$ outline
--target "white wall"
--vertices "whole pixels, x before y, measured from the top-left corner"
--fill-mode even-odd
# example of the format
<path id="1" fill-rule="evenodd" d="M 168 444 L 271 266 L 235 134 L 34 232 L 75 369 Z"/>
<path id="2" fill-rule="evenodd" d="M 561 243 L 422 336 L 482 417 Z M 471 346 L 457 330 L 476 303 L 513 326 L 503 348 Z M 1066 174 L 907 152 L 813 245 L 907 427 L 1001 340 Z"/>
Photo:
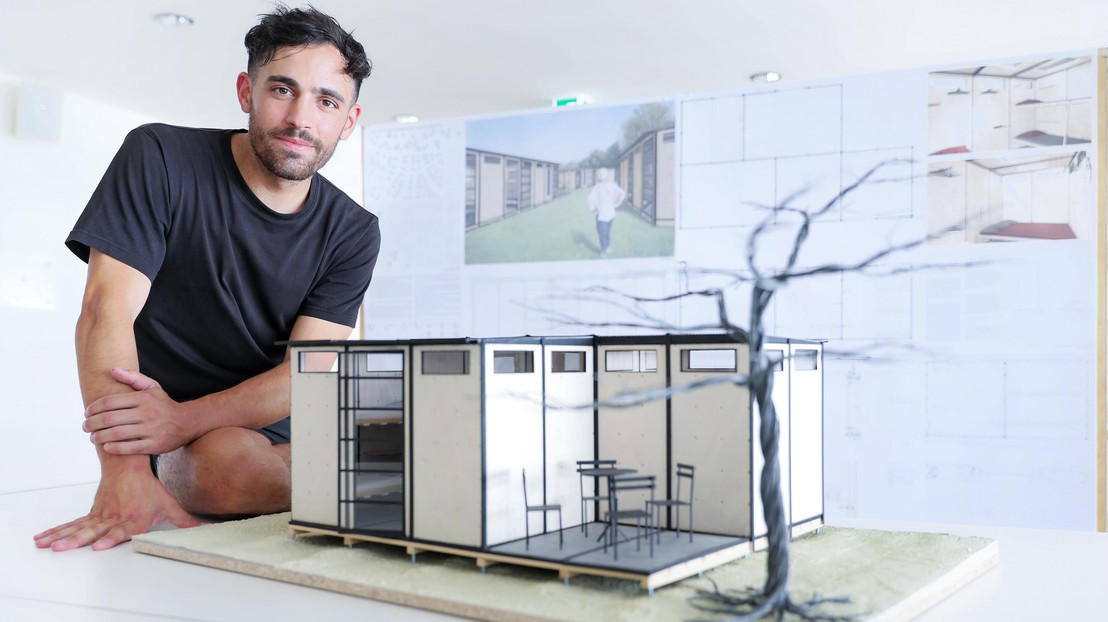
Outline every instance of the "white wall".
<path id="1" fill-rule="evenodd" d="M 79 312 L 86 266 L 65 247 L 64 240 L 128 129 L 150 119 L 65 92 L 59 141 L 21 139 L 14 135 L 16 104 L 22 80 L 0 75 L 0 191 L 0 322 L 5 328 L 2 342 L 5 407 L 0 412 L 3 432 L 0 436 L 0 492 L 5 492 L 94 481 L 99 473 L 94 450 L 81 430 L 82 404 L 78 388 L 73 343 L 73 328 Z"/>

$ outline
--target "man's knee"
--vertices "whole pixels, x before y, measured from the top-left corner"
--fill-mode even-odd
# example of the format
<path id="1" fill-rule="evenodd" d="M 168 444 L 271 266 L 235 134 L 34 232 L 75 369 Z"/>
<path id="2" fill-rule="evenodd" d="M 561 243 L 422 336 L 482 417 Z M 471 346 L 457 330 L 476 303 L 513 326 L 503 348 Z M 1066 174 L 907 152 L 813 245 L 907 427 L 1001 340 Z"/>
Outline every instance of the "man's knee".
<path id="1" fill-rule="evenodd" d="M 291 487 L 291 471 L 288 445 L 273 445 L 261 434 L 241 428 L 219 428 L 198 438 L 188 445 L 162 457 L 159 461 L 159 476 L 168 489 L 188 511 L 199 514 L 222 516 L 257 514 L 287 510 L 290 503 Z"/>

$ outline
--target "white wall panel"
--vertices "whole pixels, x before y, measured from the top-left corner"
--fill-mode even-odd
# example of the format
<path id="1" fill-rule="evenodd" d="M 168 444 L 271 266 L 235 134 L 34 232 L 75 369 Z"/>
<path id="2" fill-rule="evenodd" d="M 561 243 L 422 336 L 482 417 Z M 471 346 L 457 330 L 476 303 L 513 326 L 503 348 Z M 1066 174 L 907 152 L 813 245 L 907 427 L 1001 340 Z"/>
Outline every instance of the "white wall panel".
<path id="1" fill-rule="evenodd" d="M 680 137 L 681 159 L 685 164 L 716 163 L 743 159 L 743 96 L 736 95 L 684 101 L 681 107 L 681 133 Z"/>
<path id="2" fill-rule="evenodd" d="M 718 163 L 684 167 L 683 172 L 680 201 L 683 208 L 679 220 L 682 229 L 756 225 L 766 219 L 767 211 L 759 208 L 776 205 L 775 184 L 775 164 L 773 160 Z"/>
<path id="3" fill-rule="evenodd" d="M 581 490 L 576 461 L 593 459 L 595 438 L 593 404 L 593 379 L 597 370 L 593 358 L 593 347 L 586 345 L 545 345 L 545 389 L 546 401 L 544 439 L 545 453 L 546 503 L 561 504 L 564 526 L 578 525 L 582 520 L 580 510 Z M 585 362 L 583 372 L 553 372 L 553 359 L 556 353 L 580 353 Z M 593 519 L 591 507 L 586 509 L 585 521 Z"/>
<path id="4" fill-rule="evenodd" d="M 824 436 L 823 361 L 821 344 L 790 344 L 791 360 L 791 370 L 789 379 L 790 465 L 791 519 L 794 524 L 824 515 L 823 485 L 824 463 L 823 440 Z M 801 349 L 818 351 L 818 364 L 816 369 L 798 368 L 796 354 Z"/>
<path id="5" fill-rule="evenodd" d="M 541 357 L 541 346 L 526 344 L 488 343 L 484 345 L 485 463 L 484 469 L 486 533 L 487 544 L 492 545 L 524 537 L 526 513 L 523 492 L 523 469 L 527 470 L 529 503 L 540 503 L 543 486 L 543 419 Z M 532 371 L 516 373 L 495 373 L 497 352 L 523 352 L 531 354 L 533 364 Z M 538 520 L 532 520 L 533 527 L 539 534 Z"/>
<path id="6" fill-rule="evenodd" d="M 745 99 L 745 110 L 746 150 L 744 156 L 749 160 L 768 158 L 840 152 L 842 148 L 842 88 L 838 85 L 791 89 L 748 95 Z"/>

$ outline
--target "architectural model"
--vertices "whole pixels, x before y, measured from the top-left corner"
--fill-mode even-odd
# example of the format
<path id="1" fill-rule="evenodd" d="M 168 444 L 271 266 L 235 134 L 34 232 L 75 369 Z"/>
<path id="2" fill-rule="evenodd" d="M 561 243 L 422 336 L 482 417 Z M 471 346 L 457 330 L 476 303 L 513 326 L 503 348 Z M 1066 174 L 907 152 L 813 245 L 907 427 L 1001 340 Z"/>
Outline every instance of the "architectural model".
<path id="1" fill-rule="evenodd" d="M 292 343 L 293 492 L 290 528 L 294 533 L 320 533 L 405 546 L 412 556 L 427 549 L 474 557 L 480 567 L 501 561 L 556 569 L 564 579 L 576 574 L 596 574 L 634 579 L 650 590 L 748 554 L 766 534 L 758 485 L 761 455 L 754 445 L 760 418 L 746 387 L 724 382 L 688 391 L 681 388 L 716 377 L 748 372 L 750 346 L 725 335 L 663 335 L 624 337 L 605 336 Z M 764 347 L 777 355 L 774 401 L 781 424 L 781 468 L 787 516 L 794 534 L 822 525 L 822 343 L 772 338 Z M 682 533 L 675 535 L 676 511 L 659 512 L 654 547 L 634 538 L 635 528 L 617 528 L 622 540 L 605 536 L 607 480 L 580 476 L 578 461 L 613 459 L 621 470 L 655 477 L 654 500 L 676 499 L 677 464 L 696 467 L 691 537 L 685 536 L 691 516 L 682 512 Z M 559 539 L 557 515 L 527 517 L 527 505 L 560 505 L 563 530 Z M 641 507 L 651 495 L 641 490 L 619 496 L 619 508 Z M 524 501 L 523 474 L 527 473 L 528 501 Z M 602 498 L 582 505 L 582 495 Z"/>

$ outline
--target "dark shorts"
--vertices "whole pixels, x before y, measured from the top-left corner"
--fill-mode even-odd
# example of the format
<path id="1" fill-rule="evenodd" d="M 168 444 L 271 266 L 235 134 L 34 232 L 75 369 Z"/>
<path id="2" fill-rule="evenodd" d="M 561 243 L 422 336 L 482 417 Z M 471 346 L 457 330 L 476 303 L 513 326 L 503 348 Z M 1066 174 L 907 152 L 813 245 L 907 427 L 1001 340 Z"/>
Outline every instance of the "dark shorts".
<path id="1" fill-rule="evenodd" d="M 262 428 L 257 431 L 267 437 L 270 441 L 274 445 L 291 443 L 290 417 L 287 417 L 281 420 Z"/>
<path id="2" fill-rule="evenodd" d="M 257 430 L 255 430 L 264 436 L 274 445 L 287 444 L 291 442 L 290 419 L 287 417 L 281 420 Z M 150 461 L 151 469 L 156 477 L 158 473 L 157 466 L 158 455 L 150 455 Z"/>

